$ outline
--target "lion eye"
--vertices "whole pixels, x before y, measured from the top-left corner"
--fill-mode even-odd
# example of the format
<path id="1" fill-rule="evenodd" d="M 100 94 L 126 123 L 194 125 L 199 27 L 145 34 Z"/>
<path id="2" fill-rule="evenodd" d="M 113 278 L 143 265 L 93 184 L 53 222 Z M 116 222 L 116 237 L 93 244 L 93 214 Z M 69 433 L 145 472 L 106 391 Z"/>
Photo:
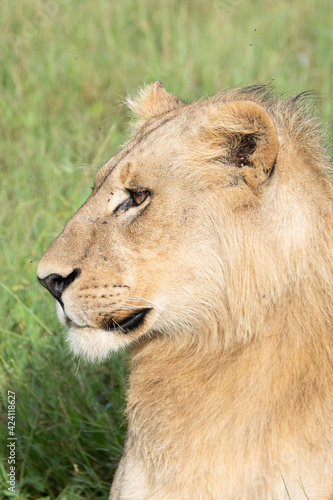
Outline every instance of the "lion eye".
<path id="1" fill-rule="evenodd" d="M 150 191 L 148 190 L 142 190 L 138 191 L 130 190 L 128 188 L 129 197 L 123 202 L 118 206 L 116 208 L 113 213 L 122 212 L 124 212 L 133 207 L 136 207 L 142 204 L 150 195 Z"/>
<path id="2" fill-rule="evenodd" d="M 142 204 L 146 199 L 149 195 L 149 192 L 146 190 L 142 191 L 130 191 L 131 197 L 135 204 L 136 205 L 138 206 Z"/>

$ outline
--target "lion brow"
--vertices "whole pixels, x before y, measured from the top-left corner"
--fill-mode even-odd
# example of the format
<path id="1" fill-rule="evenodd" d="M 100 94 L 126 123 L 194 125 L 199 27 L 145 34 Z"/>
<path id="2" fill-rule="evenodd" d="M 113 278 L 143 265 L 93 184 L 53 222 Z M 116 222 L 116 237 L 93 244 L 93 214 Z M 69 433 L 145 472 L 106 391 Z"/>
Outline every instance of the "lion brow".
<path id="1" fill-rule="evenodd" d="M 174 119 L 178 115 L 180 110 L 171 110 L 171 111 L 155 118 L 153 122 L 159 120 L 161 121 L 143 133 L 141 128 L 138 132 L 130 142 L 125 146 L 123 150 L 118 153 L 120 156 L 118 160 L 108 173 L 107 172 L 104 178 L 96 190 L 95 195 L 99 191 L 110 175 L 113 171 L 119 164 L 123 160 L 145 139 L 154 132 L 167 123 Z M 164 115 L 173 113 L 172 116 L 167 117 Z M 160 119 L 162 115 L 165 118 Z M 149 127 L 149 123 L 148 125 L 145 127 Z"/>

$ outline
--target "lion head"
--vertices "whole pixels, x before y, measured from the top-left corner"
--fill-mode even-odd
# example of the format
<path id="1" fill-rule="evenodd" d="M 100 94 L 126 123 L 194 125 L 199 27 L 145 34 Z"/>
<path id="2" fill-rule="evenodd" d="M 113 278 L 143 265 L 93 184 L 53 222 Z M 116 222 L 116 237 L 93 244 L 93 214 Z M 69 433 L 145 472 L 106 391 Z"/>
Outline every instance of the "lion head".
<path id="1" fill-rule="evenodd" d="M 38 268 L 38 278 L 55 299 L 59 319 L 69 330 L 69 342 L 74 353 L 90 360 L 102 360 L 111 352 L 133 343 L 148 342 L 154 336 L 178 336 L 185 332 L 204 346 L 209 342 L 201 333 L 208 330 L 210 338 L 226 343 L 244 341 L 258 334 L 270 311 L 296 282 L 301 272 L 305 245 L 313 239 L 315 226 L 309 200 L 313 206 L 321 202 L 309 193 L 308 185 L 320 186 L 318 192 L 329 191 L 328 182 L 322 173 L 326 164 L 320 142 L 313 133 L 314 125 L 300 116 L 298 100 L 280 101 L 273 98 L 268 88 L 231 89 L 208 99 L 188 104 L 166 91 L 159 81 L 143 90 L 129 104 L 138 117 L 133 136 L 123 149 L 98 170 L 92 193 L 43 256 Z"/>

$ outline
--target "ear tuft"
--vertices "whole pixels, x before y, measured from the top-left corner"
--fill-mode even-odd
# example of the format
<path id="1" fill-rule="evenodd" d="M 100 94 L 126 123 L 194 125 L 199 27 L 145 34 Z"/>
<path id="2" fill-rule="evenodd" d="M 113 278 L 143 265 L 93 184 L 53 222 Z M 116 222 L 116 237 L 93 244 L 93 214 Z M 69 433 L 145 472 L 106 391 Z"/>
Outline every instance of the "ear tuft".
<path id="1" fill-rule="evenodd" d="M 135 128 L 138 128 L 150 119 L 177 108 L 184 106 L 185 103 L 178 97 L 166 91 L 163 85 L 160 81 L 156 81 L 156 82 L 143 88 L 144 89 L 139 90 L 138 95 L 134 98 L 128 98 L 126 102 L 128 106 L 137 118 L 138 122 Z"/>
<path id="2" fill-rule="evenodd" d="M 256 193 L 269 175 L 274 166 L 278 151 L 278 141 L 275 127 L 271 118 L 265 109 L 257 103 L 250 101 L 236 101 L 227 104 L 216 110 L 211 111 L 202 138 L 211 153 L 211 160 L 220 160 L 241 170 L 241 175 L 245 183 Z"/>

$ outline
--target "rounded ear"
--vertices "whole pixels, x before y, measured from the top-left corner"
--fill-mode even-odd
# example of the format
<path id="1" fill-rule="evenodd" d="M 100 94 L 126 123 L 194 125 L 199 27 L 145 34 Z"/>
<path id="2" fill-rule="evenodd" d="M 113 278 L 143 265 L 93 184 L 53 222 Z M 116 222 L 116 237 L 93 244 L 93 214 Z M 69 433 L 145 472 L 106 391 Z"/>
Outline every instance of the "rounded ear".
<path id="1" fill-rule="evenodd" d="M 178 97 L 166 91 L 163 85 L 160 81 L 156 81 L 156 82 L 141 89 L 135 98 L 128 98 L 126 102 L 128 106 L 138 118 L 140 127 L 145 122 L 150 119 L 184 105 L 185 103 Z"/>
<path id="2" fill-rule="evenodd" d="M 274 166 L 278 151 L 278 140 L 276 130 L 272 120 L 266 110 L 256 103 L 251 101 L 235 101 L 209 113 L 208 123 L 205 127 L 205 140 L 209 141 L 209 146 L 219 158 L 240 169 L 244 182 L 255 191 L 268 177 Z"/>

